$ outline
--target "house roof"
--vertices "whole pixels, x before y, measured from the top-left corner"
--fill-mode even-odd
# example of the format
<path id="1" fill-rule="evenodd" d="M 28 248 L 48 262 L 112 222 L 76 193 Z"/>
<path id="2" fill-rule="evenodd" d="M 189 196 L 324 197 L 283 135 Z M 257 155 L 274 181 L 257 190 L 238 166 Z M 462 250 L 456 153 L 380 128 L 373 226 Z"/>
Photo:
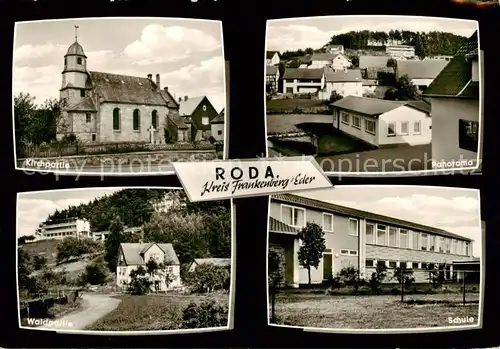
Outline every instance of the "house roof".
<path id="1" fill-rule="evenodd" d="M 320 68 L 316 69 L 300 68 L 287 68 L 284 73 L 283 78 L 286 79 L 320 79 L 323 77 L 324 73 L 324 69 Z"/>
<path id="2" fill-rule="evenodd" d="M 213 124 L 223 124 L 225 121 L 225 109 L 223 109 L 219 114 L 210 121 L 212 125 Z"/>
<path id="3" fill-rule="evenodd" d="M 445 230 L 416 223 L 391 217 L 338 205 L 292 194 L 276 194 L 272 196 L 272 200 L 276 201 L 289 203 L 305 207 L 341 214 L 363 218 L 387 224 L 392 224 L 406 228 L 448 237 L 460 239 L 466 241 L 472 241 L 471 239 L 449 232 Z"/>
<path id="4" fill-rule="evenodd" d="M 267 59 L 271 59 L 275 56 L 274 55 L 278 53 L 277 51 L 267 51 L 266 53 L 266 57 Z"/>
<path id="5" fill-rule="evenodd" d="M 189 97 L 187 101 L 182 100 L 180 103 L 179 110 L 179 114 L 182 116 L 190 116 L 206 96 L 199 96 L 195 97 Z"/>
<path id="6" fill-rule="evenodd" d="M 288 225 L 284 223 L 279 220 L 272 217 L 269 217 L 269 231 L 271 232 L 288 233 L 297 234 L 299 231 L 295 228 Z"/>
<path id="7" fill-rule="evenodd" d="M 114 102 L 134 104 L 159 105 L 167 106 L 167 103 L 158 90 L 157 92 L 157 85 L 151 80 L 146 78 L 97 72 L 89 72 L 94 89 L 96 93 L 100 98 L 100 102 Z"/>
<path id="8" fill-rule="evenodd" d="M 390 67 L 367 67 L 369 68 L 364 68 L 365 72 L 365 79 L 372 79 L 377 80 L 379 77 L 379 73 L 389 73 L 393 74 L 394 72 L 394 68 Z"/>
<path id="9" fill-rule="evenodd" d="M 145 265 L 147 261 L 144 260 L 141 254 L 146 252 L 148 249 L 154 245 L 156 245 L 164 252 L 165 256 L 164 263 L 171 265 L 178 265 L 179 261 L 175 252 L 173 248 L 172 244 L 148 243 L 121 243 L 120 246 L 123 252 L 124 260 L 127 265 Z"/>
<path id="10" fill-rule="evenodd" d="M 379 67 L 387 67 L 387 64 L 388 60 L 392 57 L 386 56 L 369 56 L 363 55 L 359 57 L 359 68 L 364 69 L 362 68 Z"/>
<path id="11" fill-rule="evenodd" d="M 363 84 L 361 85 L 366 86 L 377 86 L 377 84 L 378 86 L 377 79 L 363 79 Z"/>
<path id="12" fill-rule="evenodd" d="M 172 109 L 179 109 L 179 104 L 168 90 L 168 89 L 166 86 L 164 89 L 160 91 L 160 93 L 163 98 L 167 103 L 167 106 Z"/>
<path id="13" fill-rule="evenodd" d="M 330 49 L 343 49 L 343 45 L 336 45 L 330 44 L 325 48 Z"/>
<path id="14" fill-rule="evenodd" d="M 68 48 L 66 55 L 64 56 L 73 55 L 79 55 L 84 57 L 87 58 L 81 45 L 76 41 Z"/>
<path id="15" fill-rule="evenodd" d="M 358 69 L 346 69 L 345 71 L 342 69 L 336 70 L 330 67 L 326 67 L 325 70 L 326 82 L 361 82 L 362 80 L 361 71 Z"/>
<path id="16" fill-rule="evenodd" d="M 174 114 L 168 114 L 167 116 L 168 120 L 175 124 L 177 128 L 182 129 L 187 129 L 189 128 L 186 123 L 183 117 L 176 113 Z"/>
<path id="17" fill-rule="evenodd" d="M 416 109 L 427 113 L 430 115 L 431 109 L 431 104 L 427 102 L 424 100 L 408 100 L 410 101 L 406 101 L 406 105 L 412 107 Z"/>
<path id="18" fill-rule="evenodd" d="M 229 258 L 203 258 L 199 259 L 194 259 L 194 263 L 198 265 L 206 264 L 210 264 L 223 267 L 232 265 L 231 264 L 231 259 Z"/>
<path id="19" fill-rule="evenodd" d="M 266 75 L 276 75 L 278 71 L 278 67 L 276 66 L 266 66 Z"/>
<path id="20" fill-rule="evenodd" d="M 396 70 L 399 76 L 407 75 L 411 79 L 432 79 L 436 78 L 439 74 L 446 66 L 450 62 L 445 60 L 433 59 L 435 60 L 402 60 L 398 61 Z"/>
<path id="21" fill-rule="evenodd" d="M 333 60 L 336 56 L 336 54 L 326 53 L 313 53 L 311 57 L 311 61 L 333 61 Z"/>
<path id="22" fill-rule="evenodd" d="M 470 59 L 466 56 L 471 53 L 473 59 L 476 54 L 477 56 L 478 46 L 477 30 L 457 52 L 449 63 L 426 89 L 423 96 L 432 97 L 458 97 L 479 99 L 479 83 L 473 83 L 470 87 L 472 76 L 472 69 Z"/>
<path id="23" fill-rule="evenodd" d="M 75 111 L 93 112 L 97 111 L 97 109 L 94 102 L 91 97 L 85 97 L 82 101 L 68 108 L 65 108 L 65 110 L 70 112 Z"/>
<path id="24" fill-rule="evenodd" d="M 393 101 L 374 98 L 363 97 L 353 96 L 347 96 L 333 103 L 332 105 L 339 108 L 350 110 L 367 115 L 374 116 L 380 115 L 402 106 L 407 103 L 403 101 Z"/>

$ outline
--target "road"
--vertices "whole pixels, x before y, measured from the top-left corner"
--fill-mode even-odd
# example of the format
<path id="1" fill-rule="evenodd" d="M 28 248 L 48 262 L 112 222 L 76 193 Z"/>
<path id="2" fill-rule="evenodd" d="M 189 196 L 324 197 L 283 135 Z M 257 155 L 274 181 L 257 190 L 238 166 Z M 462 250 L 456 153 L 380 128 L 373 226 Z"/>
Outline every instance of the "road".
<path id="1" fill-rule="evenodd" d="M 87 294 L 83 294 L 83 309 L 78 311 L 72 312 L 53 321 L 56 323 L 41 326 L 38 328 L 42 328 L 54 330 L 83 330 L 118 307 L 118 306 L 121 301 L 108 295 Z"/>

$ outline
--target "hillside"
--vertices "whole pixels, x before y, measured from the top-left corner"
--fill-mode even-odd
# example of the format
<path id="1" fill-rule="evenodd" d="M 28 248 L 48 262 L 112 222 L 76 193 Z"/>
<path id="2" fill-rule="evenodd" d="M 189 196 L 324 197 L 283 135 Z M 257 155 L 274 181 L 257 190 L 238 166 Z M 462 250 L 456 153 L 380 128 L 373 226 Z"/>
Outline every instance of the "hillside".
<path id="1" fill-rule="evenodd" d="M 26 244 L 21 245 L 20 248 L 30 256 L 35 256 L 44 257 L 46 260 L 48 265 L 52 265 L 56 263 L 57 253 L 57 246 L 61 240 L 49 239 L 51 240 L 42 240 Z"/>

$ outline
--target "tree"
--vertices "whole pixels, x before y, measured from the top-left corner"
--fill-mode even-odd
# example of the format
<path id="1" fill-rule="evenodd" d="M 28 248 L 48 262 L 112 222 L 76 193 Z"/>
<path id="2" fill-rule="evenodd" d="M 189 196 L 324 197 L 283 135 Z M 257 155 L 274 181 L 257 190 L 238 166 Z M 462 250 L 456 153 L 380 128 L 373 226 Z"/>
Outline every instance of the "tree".
<path id="1" fill-rule="evenodd" d="M 231 235 L 232 231 L 231 220 L 231 212 L 225 212 L 220 214 L 207 216 L 205 220 L 206 222 L 205 228 L 208 242 L 210 255 L 214 257 L 225 258 L 229 258 L 231 255 Z"/>
<path id="2" fill-rule="evenodd" d="M 271 296 L 271 323 L 276 323 L 275 310 L 275 300 L 278 287 L 282 281 L 284 276 L 284 272 L 280 255 L 275 251 L 269 249 L 268 258 L 268 281 L 269 289 Z"/>
<path id="3" fill-rule="evenodd" d="M 31 259 L 29 254 L 20 247 L 18 247 L 17 260 L 18 258 L 18 278 L 19 288 L 24 289 L 28 289 L 30 284 L 30 276 L 33 271 L 33 267 L 31 265 Z"/>
<path id="4" fill-rule="evenodd" d="M 108 275 L 106 267 L 103 262 L 95 261 L 85 267 L 85 272 L 81 275 L 80 280 L 83 285 L 87 284 L 96 285 L 102 284 L 105 282 Z"/>
<path id="5" fill-rule="evenodd" d="M 33 266 L 35 270 L 39 270 L 46 266 L 47 262 L 47 259 L 43 256 L 41 256 L 35 255 L 33 259 Z"/>
<path id="6" fill-rule="evenodd" d="M 375 272 L 372 273 L 370 278 L 368 282 L 368 284 L 374 293 L 378 292 L 380 288 L 380 286 L 383 282 L 387 276 L 387 267 L 384 262 L 379 262 L 377 264 Z"/>
<path id="7" fill-rule="evenodd" d="M 359 56 L 357 54 L 353 54 L 349 56 L 349 58 L 351 61 L 353 67 L 359 67 Z"/>
<path id="8" fill-rule="evenodd" d="M 307 222 L 305 227 L 299 232 L 298 237 L 302 242 L 302 246 L 299 247 L 298 255 L 299 263 L 308 270 L 308 284 L 311 284 L 311 267 L 317 269 L 321 260 L 324 251 L 326 247 L 323 230 L 317 223 Z"/>
<path id="9" fill-rule="evenodd" d="M 389 58 L 386 65 L 388 68 L 392 68 L 396 69 L 397 65 L 397 60 L 393 58 Z"/>
<path id="10" fill-rule="evenodd" d="M 227 267 L 208 263 L 197 265 L 194 271 L 189 271 L 184 274 L 183 279 L 184 283 L 190 288 L 192 293 L 209 293 L 217 290 L 224 289 L 224 287 L 230 277 L 230 269 Z"/>
<path id="11" fill-rule="evenodd" d="M 417 34 L 415 38 L 415 55 L 419 57 L 421 59 L 423 59 L 428 55 L 428 51 L 424 41 L 425 39 L 423 38 L 421 34 Z"/>
<path id="12" fill-rule="evenodd" d="M 111 223 L 109 227 L 110 234 L 105 241 L 105 253 L 104 257 L 110 271 L 115 271 L 117 266 L 117 261 L 118 253 L 120 245 L 123 241 L 122 236 L 124 227 L 120 217 L 116 217 Z"/>
<path id="13" fill-rule="evenodd" d="M 152 282 L 146 270 L 143 266 L 140 266 L 130 272 L 130 282 L 126 284 L 127 288 L 127 293 L 134 295 L 143 295 L 149 292 L 151 288 Z"/>
<path id="14" fill-rule="evenodd" d="M 401 286 L 401 302 L 404 302 L 404 290 L 410 287 L 411 285 L 415 280 L 413 276 L 413 270 L 409 269 L 407 269 L 406 265 L 402 265 L 402 266 L 396 268 L 394 272 L 393 278 L 395 278 Z"/>
<path id="15" fill-rule="evenodd" d="M 418 99 L 418 89 L 409 78 L 407 75 L 404 75 L 398 79 L 395 86 L 386 91 L 384 98 L 386 100 L 392 100 L 401 101 L 414 100 Z"/>

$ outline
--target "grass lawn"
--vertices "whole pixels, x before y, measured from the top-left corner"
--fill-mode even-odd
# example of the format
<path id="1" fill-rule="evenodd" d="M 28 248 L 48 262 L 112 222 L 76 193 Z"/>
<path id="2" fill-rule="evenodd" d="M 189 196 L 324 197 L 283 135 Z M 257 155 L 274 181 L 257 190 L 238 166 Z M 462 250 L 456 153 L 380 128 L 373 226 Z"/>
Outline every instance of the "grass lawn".
<path id="1" fill-rule="evenodd" d="M 323 109 L 321 108 L 327 109 L 327 107 L 321 100 L 301 99 L 273 99 L 275 100 L 270 100 L 266 102 L 266 110 L 270 112 L 278 111 L 292 111 L 297 108 L 299 109 L 306 108 L 316 108 Z"/>
<path id="2" fill-rule="evenodd" d="M 306 124 L 313 124 L 317 123 L 322 124 L 332 124 L 333 120 L 331 115 L 319 114 L 271 114 L 267 116 L 267 131 L 268 135 L 277 133 L 294 132 L 301 132 L 305 130 L 302 127 Z M 292 100 L 286 100 L 289 101 L 294 101 Z"/>
<path id="3" fill-rule="evenodd" d="M 448 317 L 473 317 L 477 325 L 479 305 L 479 293 L 467 294 L 466 298 L 470 303 L 463 306 L 461 302 L 462 294 L 411 295 L 405 296 L 406 301 L 414 300 L 413 304 L 402 304 L 399 296 L 332 296 L 308 294 L 302 295 L 296 295 L 279 293 L 276 299 L 276 315 L 278 319 L 278 324 L 305 327 L 329 328 L 338 329 L 384 329 L 417 328 L 451 326 L 448 322 Z M 436 301 L 440 303 L 431 304 Z"/>
<path id="4" fill-rule="evenodd" d="M 82 300 L 78 299 L 74 302 L 65 304 L 55 304 L 50 308 L 48 310 L 48 319 L 56 319 L 66 315 L 72 312 L 82 310 L 83 308 Z M 33 326 L 28 324 L 26 318 L 21 318 L 21 326 Z"/>
<path id="5" fill-rule="evenodd" d="M 156 330 L 169 330 L 180 329 L 182 324 L 182 310 L 190 303 L 213 299 L 223 304 L 228 305 L 229 298 L 228 295 L 199 296 L 193 295 L 144 295 L 140 296 L 126 295 L 116 297 L 122 301 L 116 309 L 99 320 L 85 330 L 110 331 L 133 331 Z"/>

